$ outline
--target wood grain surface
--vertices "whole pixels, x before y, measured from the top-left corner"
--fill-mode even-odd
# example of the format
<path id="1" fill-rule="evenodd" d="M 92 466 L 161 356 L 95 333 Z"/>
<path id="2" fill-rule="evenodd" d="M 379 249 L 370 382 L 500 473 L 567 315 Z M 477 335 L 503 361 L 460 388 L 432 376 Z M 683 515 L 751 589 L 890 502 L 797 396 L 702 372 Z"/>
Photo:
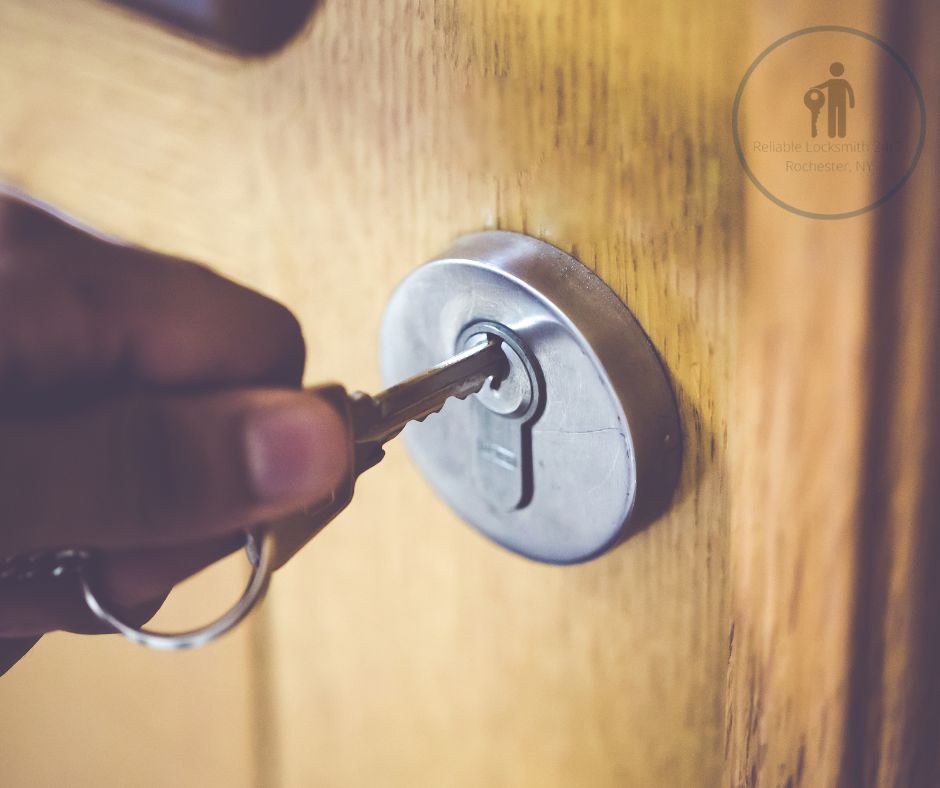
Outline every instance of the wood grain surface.
<path id="1" fill-rule="evenodd" d="M 618 786 L 656 781 L 678 785 L 720 780 L 727 609 L 725 574 L 728 502 L 724 480 L 728 353 L 741 179 L 726 128 L 731 99 L 724 86 L 741 67 L 718 54 L 729 48 L 734 6 L 705 3 L 683 21 L 679 3 L 597 4 L 588 12 L 569 3 L 470 2 L 430 4 L 333 4 L 323 7 L 307 41 L 251 72 L 260 128 L 257 153 L 278 286 L 304 315 L 311 346 L 333 376 L 374 386 L 378 319 L 393 284 L 459 233 L 491 226 L 528 232 L 573 251 L 625 297 L 664 355 L 678 390 L 687 431 L 685 473 L 672 515 L 597 563 L 565 569 L 538 566 L 502 552 L 459 523 L 423 484 L 397 445 L 383 467 L 362 480 L 354 507 L 286 570 L 273 591 L 271 644 L 277 680 L 277 759 L 285 785 Z"/>
<path id="2" fill-rule="evenodd" d="M 781 35 L 781 16 L 791 31 L 822 22 L 845 24 L 878 35 L 906 57 L 920 80 L 929 112 L 925 153 L 905 189 L 879 209 L 844 221 L 811 221 L 785 212 L 755 191 L 747 199 L 747 247 L 740 300 L 741 312 L 731 464 L 733 644 L 730 652 L 727 783 L 732 785 L 933 786 L 940 783 L 936 754 L 938 682 L 933 673 L 940 644 L 935 619 L 938 584 L 932 569 L 938 556 L 936 462 L 937 440 L 938 235 L 930 214 L 937 206 L 937 52 L 927 39 L 940 21 L 936 4 L 826 3 L 828 18 L 820 20 L 818 2 L 760 5 L 750 37 L 755 54 Z M 887 82 L 874 133 L 891 134 L 893 98 Z"/>
<path id="3" fill-rule="evenodd" d="M 195 784 L 290 786 L 592 786 L 836 785 L 870 746 L 881 754 L 864 773 L 890 786 L 898 748 L 921 731 L 921 717 L 908 718 L 906 731 L 887 724 L 932 654 L 902 601 L 931 587 L 915 552 L 878 565 L 878 597 L 861 606 L 863 568 L 886 539 L 930 539 L 923 529 L 884 531 L 863 508 L 870 484 L 904 468 L 912 474 L 897 507 L 925 503 L 916 470 L 938 443 L 925 438 L 915 465 L 888 432 L 885 466 L 872 465 L 870 417 L 881 413 L 907 430 L 929 396 L 930 321 L 908 325 L 897 341 L 922 349 L 896 361 L 910 381 L 873 402 L 871 382 L 888 354 L 871 352 L 878 277 L 875 218 L 817 224 L 786 213 L 746 186 L 729 131 L 733 93 L 751 58 L 773 38 L 817 20 L 819 5 L 728 2 L 439 0 L 325 1 L 298 40 L 271 59 L 242 61 L 203 49 L 93 0 L 7 0 L 0 8 L 0 176 L 102 230 L 160 250 L 197 259 L 285 301 L 301 317 L 309 347 L 309 382 L 333 378 L 366 390 L 378 386 L 377 337 L 383 306 L 395 283 L 461 233 L 490 227 L 528 232 L 576 254 L 626 300 L 662 355 L 678 393 L 685 435 L 684 473 L 670 514 L 595 563 L 565 568 L 538 566 L 502 551 L 459 522 L 424 484 L 399 445 L 363 479 L 351 507 L 277 576 L 267 605 L 247 631 L 201 655 L 153 655 L 104 639 L 51 638 L 0 684 L 2 772 L 11 785 L 113 785 L 113 765 L 100 749 L 102 734 L 117 743 L 122 761 L 146 765 L 137 785 Z M 858 658 L 871 619 L 912 644 L 911 658 L 897 665 L 881 651 Z M 832 19 L 876 32 L 887 24 L 874 2 L 826 1 Z M 933 274 L 912 263 L 894 297 L 898 305 Z M 858 672 L 881 677 L 883 705 L 868 706 Z M 49 689 L 81 718 L 51 716 Z M 211 582 L 215 599 L 231 590 L 229 575 Z M 37 751 L 65 753 L 36 772 Z M 920 182 L 921 200 L 936 201 L 936 184 Z M 905 749 L 905 775 L 920 761 Z"/>
<path id="4" fill-rule="evenodd" d="M 733 638 L 729 646 L 729 685 L 727 782 L 733 785 L 837 785 L 844 751 L 857 538 L 867 400 L 865 347 L 874 215 L 870 213 L 844 221 L 813 221 L 784 210 L 754 189 L 747 194 L 747 260 L 741 280 L 741 326 L 736 367 L 737 395 L 731 455 L 731 557 Z M 754 56 L 779 37 L 817 22 L 817 6 L 807 1 L 784 9 L 762 2 L 755 8 L 749 46 Z M 856 28 L 878 30 L 875 3 L 850 3 L 828 2 L 834 20 L 850 19 Z M 766 106 L 779 99 L 776 91 L 765 92 Z"/>

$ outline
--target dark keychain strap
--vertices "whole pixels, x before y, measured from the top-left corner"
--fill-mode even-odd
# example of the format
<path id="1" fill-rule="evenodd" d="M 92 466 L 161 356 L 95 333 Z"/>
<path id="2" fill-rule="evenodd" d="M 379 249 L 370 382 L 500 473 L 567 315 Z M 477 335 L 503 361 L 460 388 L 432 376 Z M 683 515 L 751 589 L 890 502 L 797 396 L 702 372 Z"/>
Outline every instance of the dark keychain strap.
<path id="1" fill-rule="evenodd" d="M 246 531 L 245 549 L 252 567 L 252 572 L 244 592 L 232 608 L 208 625 L 179 633 L 163 633 L 133 626 L 114 614 L 102 600 L 102 595 L 96 591 L 100 555 L 84 549 L 68 548 L 51 551 L 38 551 L 0 560 L 0 583 L 21 583 L 66 576 L 78 576 L 84 599 L 91 612 L 101 621 L 131 641 L 158 650 L 177 650 L 195 648 L 205 645 L 229 631 L 244 619 L 262 599 L 267 589 L 274 567 L 273 541 L 264 529 L 259 536 Z"/>

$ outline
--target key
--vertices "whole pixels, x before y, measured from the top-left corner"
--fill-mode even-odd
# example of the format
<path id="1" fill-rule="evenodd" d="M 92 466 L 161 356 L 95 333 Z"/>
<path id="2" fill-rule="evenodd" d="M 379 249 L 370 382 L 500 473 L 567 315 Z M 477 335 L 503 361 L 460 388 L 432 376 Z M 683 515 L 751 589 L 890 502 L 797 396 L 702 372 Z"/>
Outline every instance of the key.
<path id="1" fill-rule="evenodd" d="M 492 339 L 455 355 L 450 359 L 375 396 L 359 393 L 351 394 L 354 441 L 357 448 L 357 472 L 360 473 L 377 463 L 383 455 L 382 446 L 400 433 L 406 424 L 412 421 L 421 421 L 431 414 L 439 411 L 450 397 L 461 399 L 480 391 L 489 379 L 499 380 L 508 370 L 508 361 L 498 340 Z"/>
<path id="2" fill-rule="evenodd" d="M 817 121 L 822 107 L 825 103 L 825 98 L 822 92 L 816 88 L 812 88 L 804 94 L 804 103 L 811 112 L 811 135 L 814 139 L 817 135 Z"/>
<path id="3" fill-rule="evenodd" d="M 270 535 L 274 542 L 276 567 L 283 565 L 351 502 L 357 477 L 381 461 L 384 456 L 384 444 L 396 437 L 410 421 L 421 421 L 442 408 L 446 401 L 453 397 L 463 399 L 482 390 L 488 381 L 497 383 L 509 372 L 509 363 L 498 339 L 489 339 L 462 352 L 430 369 L 373 396 L 359 392 L 349 394 L 342 385 L 328 384 L 309 390 L 332 404 L 351 425 L 353 464 L 352 472 L 341 487 L 334 492 L 332 500 L 321 506 L 303 510 L 272 525 Z"/>

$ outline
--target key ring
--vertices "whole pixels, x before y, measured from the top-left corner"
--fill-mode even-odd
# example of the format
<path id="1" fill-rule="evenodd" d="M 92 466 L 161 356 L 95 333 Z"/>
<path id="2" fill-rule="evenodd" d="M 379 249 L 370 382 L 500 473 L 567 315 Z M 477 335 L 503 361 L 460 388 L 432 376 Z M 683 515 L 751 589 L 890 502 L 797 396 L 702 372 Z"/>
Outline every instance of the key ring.
<path id="1" fill-rule="evenodd" d="M 133 642 L 158 650 L 176 650 L 196 648 L 207 644 L 230 630 L 246 617 L 263 597 L 273 572 L 274 558 L 273 541 L 265 529 L 259 537 L 250 532 L 246 532 L 245 550 L 252 565 L 252 572 L 247 585 L 241 597 L 228 611 L 211 623 L 202 627 L 178 633 L 163 633 L 136 627 L 124 622 L 101 603 L 86 572 L 87 562 L 82 562 L 78 569 L 78 575 L 86 604 L 97 618 Z"/>

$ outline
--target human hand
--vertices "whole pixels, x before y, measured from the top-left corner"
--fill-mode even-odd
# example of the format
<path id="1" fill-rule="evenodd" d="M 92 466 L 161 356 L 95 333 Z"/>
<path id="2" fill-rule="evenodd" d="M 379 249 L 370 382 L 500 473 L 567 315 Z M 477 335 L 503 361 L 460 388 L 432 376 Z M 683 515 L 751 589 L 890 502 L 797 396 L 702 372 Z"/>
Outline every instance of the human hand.
<path id="1" fill-rule="evenodd" d="M 196 265 L 97 239 L 20 202 L 0 198 L 0 559 L 36 550 L 77 545 L 103 552 L 101 588 L 113 608 L 141 624 L 154 614 L 173 585 L 243 545 L 243 532 L 254 525 L 326 499 L 349 473 L 348 427 L 326 402 L 299 391 L 306 351 L 297 321 L 284 307 Z M 104 631 L 84 603 L 76 577 L 64 576 L 0 582 L 0 676 L 46 632 L 59 629 L 87 633 Z"/>

